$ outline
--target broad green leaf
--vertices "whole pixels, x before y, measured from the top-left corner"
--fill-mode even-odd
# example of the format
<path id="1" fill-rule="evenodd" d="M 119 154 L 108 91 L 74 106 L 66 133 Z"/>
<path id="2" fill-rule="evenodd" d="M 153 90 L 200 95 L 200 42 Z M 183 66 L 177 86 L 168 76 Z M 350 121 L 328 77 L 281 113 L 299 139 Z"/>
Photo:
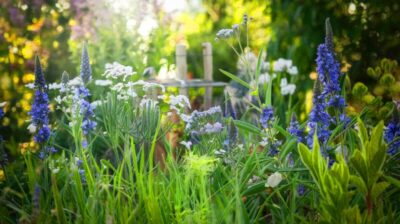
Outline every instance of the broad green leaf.
<path id="1" fill-rule="evenodd" d="M 367 193 L 367 188 L 362 178 L 358 176 L 352 175 L 350 177 L 350 182 L 355 185 L 356 185 L 356 186 L 362 194 L 366 195 Z"/>
<path id="2" fill-rule="evenodd" d="M 380 182 L 373 185 L 371 193 L 371 198 L 375 201 L 379 195 L 385 191 L 388 186 L 389 188 L 390 184 L 389 182 L 382 181 L 384 182 Z"/>
<path id="3" fill-rule="evenodd" d="M 382 140 L 383 134 L 384 124 L 382 120 L 373 130 L 371 135 L 370 142 L 370 147 L 368 147 L 368 151 L 367 156 L 369 157 L 368 160 L 368 161 L 372 161 L 372 159 L 376 153 L 377 150 L 379 150 L 382 144 L 383 138 Z"/>
<path id="4" fill-rule="evenodd" d="M 222 73 L 230 78 L 235 81 L 247 88 L 250 89 L 251 89 L 250 85 L 246 82 L 243 80 L 239 78 L 235 75 L 231 73 L 221 69 L 219 69 Z"/>
<path id="5" fill-rule="evenodd" d="M 350 161 L 354 167 L 357 172 L 358 172 L 365 183 L 368 183 L 368 169 L 365 161 L 360 150 L 356 150 L 353 155 L 350 159 Z"/>
<path id="6" fill-rule="evenodd" d="M 366 129 L 364 124 L 360 117 L 358 117 L 357 120 L 357 122 L 359 130 L 359 136 L 364 147 L 364 143 L 368 141 L 368 134 L 367 129 Z"/>

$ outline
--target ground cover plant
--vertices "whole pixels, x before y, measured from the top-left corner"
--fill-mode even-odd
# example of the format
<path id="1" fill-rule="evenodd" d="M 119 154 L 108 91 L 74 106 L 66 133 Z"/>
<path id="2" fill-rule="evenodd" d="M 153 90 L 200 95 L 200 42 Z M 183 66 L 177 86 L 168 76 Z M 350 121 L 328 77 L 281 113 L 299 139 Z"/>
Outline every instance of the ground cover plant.
<path id="1" fill-rule="evenodd" d="M 215 36 L 221 44 L 231 48 L 238 58 L 238 74 L 233 74 L 224 70 L 219 70 L 233 81 L 224 89 L 224 99 L 219 105 L 203 110 L 192 110 L 190 101 L 186 96 L 178 95 L 161 85 L 143 80 L 141 75 L 130 67 L 118 63 L 106 64 L 102 79 L 93 79 L 87 45 L 82 46 L 80 73 L 76 77 L 64 72 L 57 83 L 47 83 L 39 57 L 35 57 L 35 82 L 27 86 L 34 95 L 28 128 L 34 140 L 33 144 L 21 145 L 21 154 L 11 157 L 4 148 L 17 145 L 0 138 L 1 160 L 1 194 L 0 223 L 270 223 L 400 223 L 399 164 L 400 122 L 394 74 L 395 61 L 383 60 L 380 68 L 369 69 L 367 73 L 379 80 L 381 86 L 391 86 L 390 90 L 373 93 L 384 97 L 375 97 L 359 82 L 352 88 L 348 77 L 341 72 L 338 56 L 335 52 L 332 28 L 327 18 L 324 38 L 316 51 L 316 74 L 310 108 L 305 107 L 305 97 L 295 91 L 299 83 L 299 70 L 290 59 L 266 60 L 264 49 L 257 49 L 258 57 L 253 53 L 248 40 L 250 18 L 245 14 L 242 23 L 219 31 Z M 348 107 L 348 95 L 359 101 L 357 109 Z M 0 104 L 0 120 L 3 116 L 5 102 Z"/>

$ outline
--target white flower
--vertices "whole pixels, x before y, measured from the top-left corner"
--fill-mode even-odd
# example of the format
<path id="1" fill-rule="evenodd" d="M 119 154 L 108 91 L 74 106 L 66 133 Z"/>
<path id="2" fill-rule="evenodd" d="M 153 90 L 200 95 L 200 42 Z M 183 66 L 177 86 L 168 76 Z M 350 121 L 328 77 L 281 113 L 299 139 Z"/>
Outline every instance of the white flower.
<path id="1" fill-rule="evenodd" d="M 59 96 L 57 96 L 53 99 L 59 104 L 61 104 L 63 100 L 64 99 L 60 97 L 62 96 L 57 95 Z"/>
<path id="2" fill-rule="evenodd" d="M 96 80 L 95 83 L 95 85 L 100 86 L 107 86 L 112 85 L 112 81 L 110 80 Z"/>
<path id="3" fill-rule="evenodd" d="M 298 73 L 298 68 L 295 66 L 293 66 L 289 68 L 288 67 L 287 72 L 291 75 L 297 75 Z"/>
<path id="4" fill-rule="evenodd" d="M 55 168 L 51 170 L 52 172 L 52 173 L 56 174 L 61 170 L 59 168 Z"/>
<path id="5" fill-rule="evenodd" d="M 259 144 L 263 147 L 265 147 L 268 143 L 268 139 L 265 137 L 263 137 L 261 142 Z"/>
<path id="6" fill-rule="evenodd" d="M 107 63 L 105 66 L 105 73 L 102 75 L 108 79 L 113 78 L 111 79 L 116 79 L 120 77 L 122 77 L 125 82 L 126 78 L 135 74 L 132 67 L 130 66 L 125 66 L 116 62 L 111 63 L 113 64 Z"/>
<path id="7" fill-rule="evenodd" d="M 265 185 L 266 187 L 270 187 L 273 188 L 279 185 L 279 184 L 282 180 L 282 175 L 278 172 L 276 172 L 274 173 L 268 177 L 267 182 Z"/>
<path id="8" fill-rule="evenodd" d="M 271 78 L 271 75 L 268 73 L 264 73 L 260 75 L 259 78 L 259 84 L 262 84 L 270 82 Z M 276 78 L 276 74 L 274 72 L 272 75 L 272 79 Z"/>
<path id="9" fill-rule="evenodd" d="M 74 78 L 69 81 L 68 84 L 70 86 L 79 86 L 83 85 L 83 82 L 81 78 L 79 77 L 81 76 L 78 76 Z"/>
<path id="10" fill-rule="evenodd" d="M 278 60 L 273 63 L 273 70 L 276 72 L 282 72 L 286 70 L 291 67 L 292 67 L 292 60 L 282 59 L 284 58 L 279 58 Z"/>
<path id="11" fill-rule="evenodd" d="M 37 127 L 32 123 L 27 127 L 27 128 L 31 134 L 36 132 Z"/>
<path id="12" fill-rule="evenodd" d="M 170 106 L 172 109 L 176 109 L 178 111 L 177 105 L 179 108 L 183 108 L 186 107 L 191 108 L 191 106 L 189 100 L 186 96 L 182 95 L 176 95 L 178 96 L 171 95 L 170 98 Z"/>
<path id="13" fill-rule="evenodd" d="M 56 89 L 60 89 L 62 87 L 61 83 L 53 83 L 49 84 L 48 88 L 51 90 Z"/>
<path id="14" fill-rule="evenodd" d="M 210 134 L 211 133 L 217 133 L 222 131 L 223 127 L 221 123 L 219 122 L 217 122 L 213 124 L 207 123 L 203 128 L 202 127 L 200 131 L 203 132 Z"/>
<path id="15" fill-rule="evenodd" d="M 156 106 L 158 103 L 158 101 L 155 101 L 151 99 L 147 99 L 145 98 L 143 99 L 142 99 L 140 103 L 140 107 L 145 107 L 143 106 L 149 102 L 153 102 Z"/>
<path id="16" fill-rule="evenodd" d="M 192 143 L 191 141 L 181 141 L 180 144 L 184 145 L 186 148 L 190 150 Z"/>
<path id="17" fill-rule="evenodd" d="M 129 96 L 125 95 L 118 94 L 117 97 L 118 100 L 128 100 L 129 98 Z"/>
<path id="18" fill-rule="evenodd" d="M 135 97 L 137 97 L 137 93 L 131 88 L 130 88 L 126 91 L 126 95 L 127 95 L 134 98 Z"/>
<path id="19" fill-rule="evenodd" d="M 1 102 L 0 105 L 0 107 L 4 107 L 7 103 L 8 102 Z"/>
<path id="20" fill-rule="evenodd" d="M 35 87 L 34 83 L 30 83 L 28 84 L 27 84 L 24 86 L 30 89 L 34 89 Z"/>
<path id="21" fill-rule="evenodd" d="M 287 80 L 286 78 L 282 78 L 281 81 L 280 85 L 281 89 L 281 94 L 284 95 L 292 95 L 294 92 L 296 88 L 296 85 L 294 84 L 289 84 L 288 85 Z"/>

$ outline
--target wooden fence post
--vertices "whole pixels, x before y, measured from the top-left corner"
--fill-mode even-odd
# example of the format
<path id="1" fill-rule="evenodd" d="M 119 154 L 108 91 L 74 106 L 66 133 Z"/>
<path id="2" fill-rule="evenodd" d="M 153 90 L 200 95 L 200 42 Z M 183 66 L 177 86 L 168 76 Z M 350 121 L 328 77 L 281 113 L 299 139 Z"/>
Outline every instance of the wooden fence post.
<path id="1" fill-rule="evenodd" d="M 181 81 L 183 81 L 186 86 L 187 82 L 187 67 L 186 50 L 186 46 L 183 44 L 177 44 L 176 47 L 176 58 L 177 74 L 177 78 Z M 181 87 L 180 90 L 180 94 L 189 97 L 188 92 L 188 88 L 186 87 Z"/>
<path id="2" fill-rule="evenodd" d="M 212 82 L 213 80 L 213 76 L 212 71 L 213 73 L 212 54 L 212 46 L 210 42 L 206 42 L 202 44 L 203 48 L 203 55 L 204 75 L 204 80 Z M 205 93 L 204 104 L 206 110 L 212 106 L 212 96 L 213 88 L 212 86 L 208 86 L 205 90 Z"/>

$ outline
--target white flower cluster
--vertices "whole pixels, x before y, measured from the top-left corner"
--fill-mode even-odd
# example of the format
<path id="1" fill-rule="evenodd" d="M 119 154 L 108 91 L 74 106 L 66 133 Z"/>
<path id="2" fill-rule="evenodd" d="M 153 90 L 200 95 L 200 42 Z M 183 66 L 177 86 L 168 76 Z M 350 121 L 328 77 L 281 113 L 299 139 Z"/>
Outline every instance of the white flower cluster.
<path id="1" fill-rule="evenodd" d="M 296 86 L 295 84 L 288 84 L 287 80 L 286 78 L 282 78 L 281 81 L 280 85 L 281 89 L 281 94 L 284 95 L 291 95 L 295 92 Z"/>
<path id="2" fill-rule="evenodd" d="M 271 80 L 271 75 L 267 72 L 263 73 L 259 76 L 259 84 L 265 84 L 270 82 Z M 276 74 L 274 72 L 272 75 L 272 79 L 276 78 Z"/>
<path id="3" fill-rule="evenodd" d="M 200 132 L 210 134 L 214 133 L 218 133 L 222 131 L 223 129 L 223 127 L 221 123 L 219 122 L 217 122 L 213 124 L 209 123 L 208 123 L 201 128 L 200 131 Z"/>
<path id="4" fill-rule="evenodd" d="M 178 114 L 180 111 L 180 110 L 186 107 L 191 108 L 190 102 L 188 98 L 186 96 L 182 95 L 176 95 L 178 96 L 171 95 L 169 98 L 169 102 L 170 108 L 171 110 L 175 110 Z"/>
<path id="5" fill-rule="evenodd" d="M 272 70 L 275 72 L 286 72 L 290 74 L 291 75 L 297 75 L 298 73 L 298 69 L 295 65 L 294 67 L 292 60 L 288 59 L 279 58 L 278 60 L 272 62 Z M 271 66 L 269 62 L 263 62 L 262 66 L 263 70 L 270 70 Z"/>
<path id="6" fill-rule="evenodd" d="M 234 32 L 234 30 L 232 29 L 222 29 L 218 31 L 216 35 L 217 38 L 220 39 L 227 39 L 233 36 Z"/>
<path id="7" fill-rule="evenodd" d="M 114 63 L 107 63 L 105 66 L 105 72 L 103 75 L 105 78 L 110 79 L 117 79 L 121 77 L 123 78 L 123 82 L 124 81 L 129 77 L 135 74 L 132 67 L 130 66 L 125 66 L 117 62 L 112 62 Z"/>

